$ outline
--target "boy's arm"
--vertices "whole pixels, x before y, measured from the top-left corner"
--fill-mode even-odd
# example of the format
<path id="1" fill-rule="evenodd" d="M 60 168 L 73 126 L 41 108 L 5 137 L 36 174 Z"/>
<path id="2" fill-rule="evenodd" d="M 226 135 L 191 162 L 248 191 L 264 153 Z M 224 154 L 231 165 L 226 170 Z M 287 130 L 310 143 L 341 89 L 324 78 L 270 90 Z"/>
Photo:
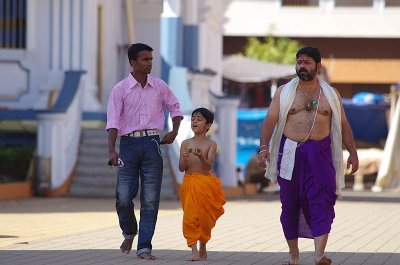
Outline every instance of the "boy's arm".
<path id="1" fill-rule="evenodd" d="M 184 140 L 181 145 L 180 151 L 179 166 L 179 171 L 183 172 L 184 171 L 186 170 L 187 166 L 187 160 L 188 156 L 187 149 L 187 140 Z"/>

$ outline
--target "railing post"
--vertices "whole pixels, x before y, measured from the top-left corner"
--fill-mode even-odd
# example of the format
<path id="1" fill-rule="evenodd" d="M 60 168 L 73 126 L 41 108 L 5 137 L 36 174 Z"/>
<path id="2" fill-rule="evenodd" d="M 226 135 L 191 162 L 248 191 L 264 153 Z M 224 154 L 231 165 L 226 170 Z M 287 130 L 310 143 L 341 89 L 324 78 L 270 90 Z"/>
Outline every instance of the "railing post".
<path id="1" fill-rule="evenodd" d="M 54 113 L 37 113 L 38 123 L 38 145 L 36 163 L 36 177 L 35 186 L 36 192 L 40 195 L 44 195 L 56 185 L 57 181 L 53 180 L 56 178 L 56 174 L 61 175 L 63 174 L 64 160 L 64 154 L 62 150 L 64 150 L 64 140 L 65 124 L 66 114 Z"/>

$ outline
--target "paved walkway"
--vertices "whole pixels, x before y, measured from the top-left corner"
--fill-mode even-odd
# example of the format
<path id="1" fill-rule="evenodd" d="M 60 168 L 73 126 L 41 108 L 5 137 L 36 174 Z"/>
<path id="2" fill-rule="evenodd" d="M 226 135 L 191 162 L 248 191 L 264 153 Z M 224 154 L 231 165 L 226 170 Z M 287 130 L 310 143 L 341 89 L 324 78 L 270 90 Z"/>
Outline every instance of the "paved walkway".
<path id="1" fill-rule="evenodd" d="M 77 264 L 83 265 L 98 264 L 108 265 L 113 264 L 194 264 L 185 260 L 191 256 L 181 232 L 182 213 L 178 201 L 162 201 L 157 227 L 153 242 L 153 252 L 159 259 L 155 261 L 146 261 L 138 259 L 134 254 L 122 255 L 119 251 L 119 246 L 122 240 L 112 199 L 102 199 L 56 198 L 58 199 L 34 198 L 32 199 L 0 202 L 0 265 L 17 265 L 21 264 L 38 265 L 54 264 L 58 265 Z M 346 196 L 336 204 L 336 218 L 327 248 L 328 254 L 334 259 L 334 264 L 395 265 L 400 264 L 400 195 L 389 197 L 371 198 L 369 194 L 364 198 L 358 196 L 352 197 Z M 213 236 L 208 245 L 209 259 L 198 264 L 238 265 L 257 264 L 279 265 L 285 257 L 287 249 L 279 222 L 280 204 L 276 195 L 263 194 L 249 198 L 229 200 L 225 207 L 226 212 L 219 220 L 213 232 Z M 312 264 L 313 240 L 301 239 L 300 243 L 301 253 L 301 264 Z"/>

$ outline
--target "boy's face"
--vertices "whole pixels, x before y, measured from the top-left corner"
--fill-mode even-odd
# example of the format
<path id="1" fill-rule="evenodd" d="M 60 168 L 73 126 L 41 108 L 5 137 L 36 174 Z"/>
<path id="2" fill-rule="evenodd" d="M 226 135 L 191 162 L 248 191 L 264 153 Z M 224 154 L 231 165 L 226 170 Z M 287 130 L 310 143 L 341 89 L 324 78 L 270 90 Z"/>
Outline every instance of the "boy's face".
<path id="1" fill-rule="evenodd" d="M 211 125 L 206 123 L 206 119 L 203 117 L 201 113 L 194 113 L 191 118 L 191 130 L 192 128 L 193 132 L 198 133 L 207 132 Z"/>

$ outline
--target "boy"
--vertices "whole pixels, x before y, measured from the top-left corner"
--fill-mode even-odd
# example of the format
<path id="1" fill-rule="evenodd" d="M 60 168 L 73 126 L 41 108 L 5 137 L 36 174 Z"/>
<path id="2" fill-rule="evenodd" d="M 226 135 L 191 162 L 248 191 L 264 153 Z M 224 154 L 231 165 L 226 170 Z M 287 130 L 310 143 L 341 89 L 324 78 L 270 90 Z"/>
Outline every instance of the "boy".
<path id="1" fill-rule="evenodd" d="M 223 206 L 225 202 L 220 180 L 211 173 L 216 154 L 217 144 L 213 141 L 207 138 L 206 134 L 213 122 L 214 118 L 212 112 L 205 108 L 198 108 L 192 112 L 191 127 L 195 135 L 191 138 L 183 141 L 181 145 L 179 165 L 179 170 L 185 173 L 179 196 L 184 213 L 183 218 L 183 233 L 188 245 L 192 251 L 191 261 L 205 260 L 207 257 L 206 244 L 211 237 L 211 229 L 214 227 L 217 220 L 224 212 Z M 198 241 L 200 245 L 199 251 L 197 245 Z"/>

